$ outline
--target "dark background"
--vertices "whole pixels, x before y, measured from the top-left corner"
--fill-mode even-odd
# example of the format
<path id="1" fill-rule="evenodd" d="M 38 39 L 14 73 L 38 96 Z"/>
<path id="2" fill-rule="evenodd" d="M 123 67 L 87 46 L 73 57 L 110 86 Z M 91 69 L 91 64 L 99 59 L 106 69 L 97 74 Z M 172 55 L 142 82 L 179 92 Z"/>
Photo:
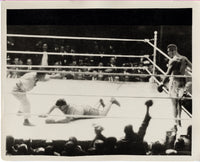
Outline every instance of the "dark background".
<path id="1" fill-rule="evenodd" d="M 122 38 L 131 38 L 138 39 L 153 38 L 155 29 L 158 33 L 158 47 L 166 53 L 166 47 L 169 43 L 173 43 L 177 45 L 179 50 L 179 53 L 186 56 L 192 61 L 192 9 L 78 9 L 56 10 L 45 10 L 7 10 L 7 33 L 12 34 L 27 34 L 48 35 L 71 36 L 99 37 Z M 116 53 L 125 54 L 152 54 L 153 50 L 150 46 L 144 43 L 131 42 L 108 42 L 116 48 Z M 8 38 L 15 42 L 17 50 L 34 50 L 34 46 L 38 39 L 17 38 Z M 73 46 L 81 52 L 91 52 L 88 50 L 83 50 L 83 48 L 90 48 L 93 44 L 89 41 L 79 41 L 57 40 L 57 45 L 62 45 L 68 43 Z M 158 59 L 159 64 L 163 61 L 159 54 Z M 49 40 L 43 40 L 48 42 Z"/>

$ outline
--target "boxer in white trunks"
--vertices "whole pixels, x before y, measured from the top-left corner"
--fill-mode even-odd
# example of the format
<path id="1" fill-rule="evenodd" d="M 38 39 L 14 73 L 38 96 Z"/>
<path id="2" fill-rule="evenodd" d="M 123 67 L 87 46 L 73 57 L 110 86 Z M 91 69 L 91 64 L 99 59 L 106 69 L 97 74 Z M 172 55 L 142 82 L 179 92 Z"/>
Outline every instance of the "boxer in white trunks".
<path id="1" fill-rule="evenodd" d="M 179 75 L 184 76 L 186 71 L 187 66 L 188 67 L 191 69 L 192 69 L 192 65 L 190 61 L 186 58 L 188 57 L 183 56 L 178 53 L 177 46 L 174 44 L 169 44 L 167 47 L 168 54 L 171 59 L 168 65 L 168 69 L 166 73 L 166 75 L 172 75 L 169 77 L 170 76 L 166 76 L 164 77 L 162 82 L 158 88 L 158 92 L 162 92 L 164 86 L 165 87 L 167 82 L 169 81 L 169 93 L 172 101 L 174 113 L 174 117 L 176 118 L 176 124 L 179 126 L 181 126 L 181 122 L 180 117 L 181 119 L 181 113 L 182 109 L 181 107 L 180 100 L 182 97 L 184 93 L 186 82 L 186 78 L 184 77 L 176 77 L 173 75 Z"/>
<path id="2" fill-rule="evenodd" d="M 20 102 L 20 107 L 18 113 L 19 114 L 24 114 L 24 123 L 22 123 L 26 126 L 33 126 L 33 124 L 29 121 L 31 109 L 31 106 L 28 98 L 27 97 L 26 92 L 28 92 L 32 90 L 36 85 L 38 81 L 46 81 L 50 79 L 51 78 L 55 78 L 58 76 L 56 75 L 46 75 L 45 73 L 39 72 L 29 72 L 20 77 L 17 81 L 12 90 L 12 93 L 16 99 Z"/>

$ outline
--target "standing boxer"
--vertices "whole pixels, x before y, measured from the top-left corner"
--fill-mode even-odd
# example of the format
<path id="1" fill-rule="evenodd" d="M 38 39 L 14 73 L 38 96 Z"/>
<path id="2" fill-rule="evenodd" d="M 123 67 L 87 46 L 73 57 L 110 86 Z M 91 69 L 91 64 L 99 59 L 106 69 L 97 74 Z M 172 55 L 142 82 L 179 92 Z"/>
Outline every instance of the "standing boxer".
<path id="1" fill-rule="evenodd" d="M 163 81 L 158 88 L 158 91 L 161 92 L 168 81 L 169 81 L 169 92 L 172 102 L 173 106 L 174 116 L 176 119 L 175 121 L 178 126 L 181 126 L 181 119 L 180 121 L 181 116 L 181 112 L 182 108 L 181 109 L 180 99 L 183 95 L 185 87 L 186 82 L 186 78 L 184 77 L 176 77 L 173 75 L 185 75 L 185 72 L 187 67 L 192 68 L 192 64 L 191 63 L 187 58 L 188 57 L 183 56 L 178 53 L 177 46 L 174 44 L 169 44 L 167 47 L 168 54 L 171 59 L 168 65 L 168 69 L 166 73 L 166 75 L 171 75 L 169 80 L 169 76 L 165 76 L 163 79 Z"/>

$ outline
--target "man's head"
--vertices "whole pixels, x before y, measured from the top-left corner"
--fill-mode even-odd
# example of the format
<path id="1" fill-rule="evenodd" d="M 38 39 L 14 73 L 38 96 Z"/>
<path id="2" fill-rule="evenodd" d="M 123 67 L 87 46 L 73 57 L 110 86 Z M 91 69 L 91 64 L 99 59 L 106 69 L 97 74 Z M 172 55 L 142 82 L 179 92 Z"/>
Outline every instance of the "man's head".
<path id="1" fill-rule="evenodd" d="M 78 141 L 76 137 L 72 136 L 73 137 L 69 137 L 69 141 L 72 141 L 76 146 L 78 143 Z"/>
<path id="2" fill-rule="evenodd" d="M 11 149 L 15 142 L 15 140 L 13 136 L 7 136 L 6 139 L 6 148 L 8 152 L 10 149 Z"/>
<path id="3" fill-rule="evenodd" d="M 101 62 L 99 62 L 98 66 L 103 66 L 103 63 Z"/>
<path id="4" fill-rule="evenodd" d="M 20 59 L 18 63 L 19 65 L 23 65 L 23 61 Z"/>
<path id="5" fill-rule="evenodd" d="M 57 60 L 54 64 L 55 66 L 59 66 L 60 64 L 59 60 L 58 62 Z"/>
<path id="6" fill-rule="evenodd" d="M 44 43 L 42 47 L 43 51 L 47 51 L 48 47 L 47 43 Z"/>
<path id="7" fill-rule="evenodd" d="M 115 64 L 116 62 L 116 58 L 112 57 L 111 59 L 110 57 L 110 62 L 111 64 Z"/>
<path id="8" fill-rule="evenodd" d="M 32 65 L 32 59 L 28 58 L 30 59 L 27 59 L 27 65 Z"/>
<path id="9" fill-rule="evenodd" d="M 65 47 L 64 46 L 60 46 L 60 50 L 61 54 L 63 52 L 65 52 Z"/>
<path id="10" fill-rule="evenodd" d="M 19 58 L 14 58 L 14 64 L 17 65 L 19 64 Z"/>
<path id="11" fill-rule="evenodd" d="M 124 129 L 124 133 L 127 135 L 128 134 L 132 134 L 134 132 L 133 129 L 132 125 L 126 125 Z"/>
<path id="12" fill-rule="evenodd" d="M 98 125 L 94 127 L 95 133 L 97 134 L 101 134 L 101 133 L 104 129 L 102 126 Z"/>
<path id="13" fill-rule="evenodd" d="M 75 147 L 75 143 L 74 145 L 73 141 L 67 141 L 65 145 L 64 146 L 64 150 L 69 153 L 71 153 L 71 151 L 73 151 Z"/>
<path id="14" fill-rule="evenodd" d="M 167 51 L 170 58 L 173 58 L 177 53 L 177 46 L 174 44 L 169 44 L 167 47 Z"/>
<path id="15" fill-rule="evenodd" d="M 57 100 L 55 105 L 59 107 L 67 105 L 67 101 L 66 103 L 65 99 L 59 99 Z"/>

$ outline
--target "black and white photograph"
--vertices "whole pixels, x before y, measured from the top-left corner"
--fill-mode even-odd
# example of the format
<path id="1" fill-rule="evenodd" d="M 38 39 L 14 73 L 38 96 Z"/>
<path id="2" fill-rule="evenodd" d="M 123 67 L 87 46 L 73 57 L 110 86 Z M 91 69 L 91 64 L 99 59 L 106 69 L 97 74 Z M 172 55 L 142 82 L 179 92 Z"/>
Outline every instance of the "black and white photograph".
<path id="1" fill-rule="evenodd" d="M 25 158 L 29 160 L 37 160 L 38 157 L 56 160 L 60 158 L 64 160 L 68 158 L 81 159 L 89 158 L 111 160 L 131 160 L 142 157 L 146 159 L 153 157 L 160 158 L 164 157 L 177 160 L 181 157 L 192 159 L 195 143 L 193 123 L 194 124 L 193 114 L 197 111 L 193 103 L 194 97 L 192 93 L 193 85 L 193 62 L 196 56 L 193 47 L 194 10 L 193 6 L 183 7 L 151 7 L 137 8 L 133 5 L 128 7 L 87 7 L 87 5 L 82 8 L 75 5 L 71 7 L 64 3 L 60 7 L 52 5 L 46 8 L 43 2 L 38 8 L 28 2 L 22 7 L 15 7 L 4 4 L 3 9 L 4 14 L 3 19 L 6 24 L 2 24 L 2 30 L 6 29 L 2 39 L 2 84 L 2 153 L 3 159 L 16 159 Z"/>

